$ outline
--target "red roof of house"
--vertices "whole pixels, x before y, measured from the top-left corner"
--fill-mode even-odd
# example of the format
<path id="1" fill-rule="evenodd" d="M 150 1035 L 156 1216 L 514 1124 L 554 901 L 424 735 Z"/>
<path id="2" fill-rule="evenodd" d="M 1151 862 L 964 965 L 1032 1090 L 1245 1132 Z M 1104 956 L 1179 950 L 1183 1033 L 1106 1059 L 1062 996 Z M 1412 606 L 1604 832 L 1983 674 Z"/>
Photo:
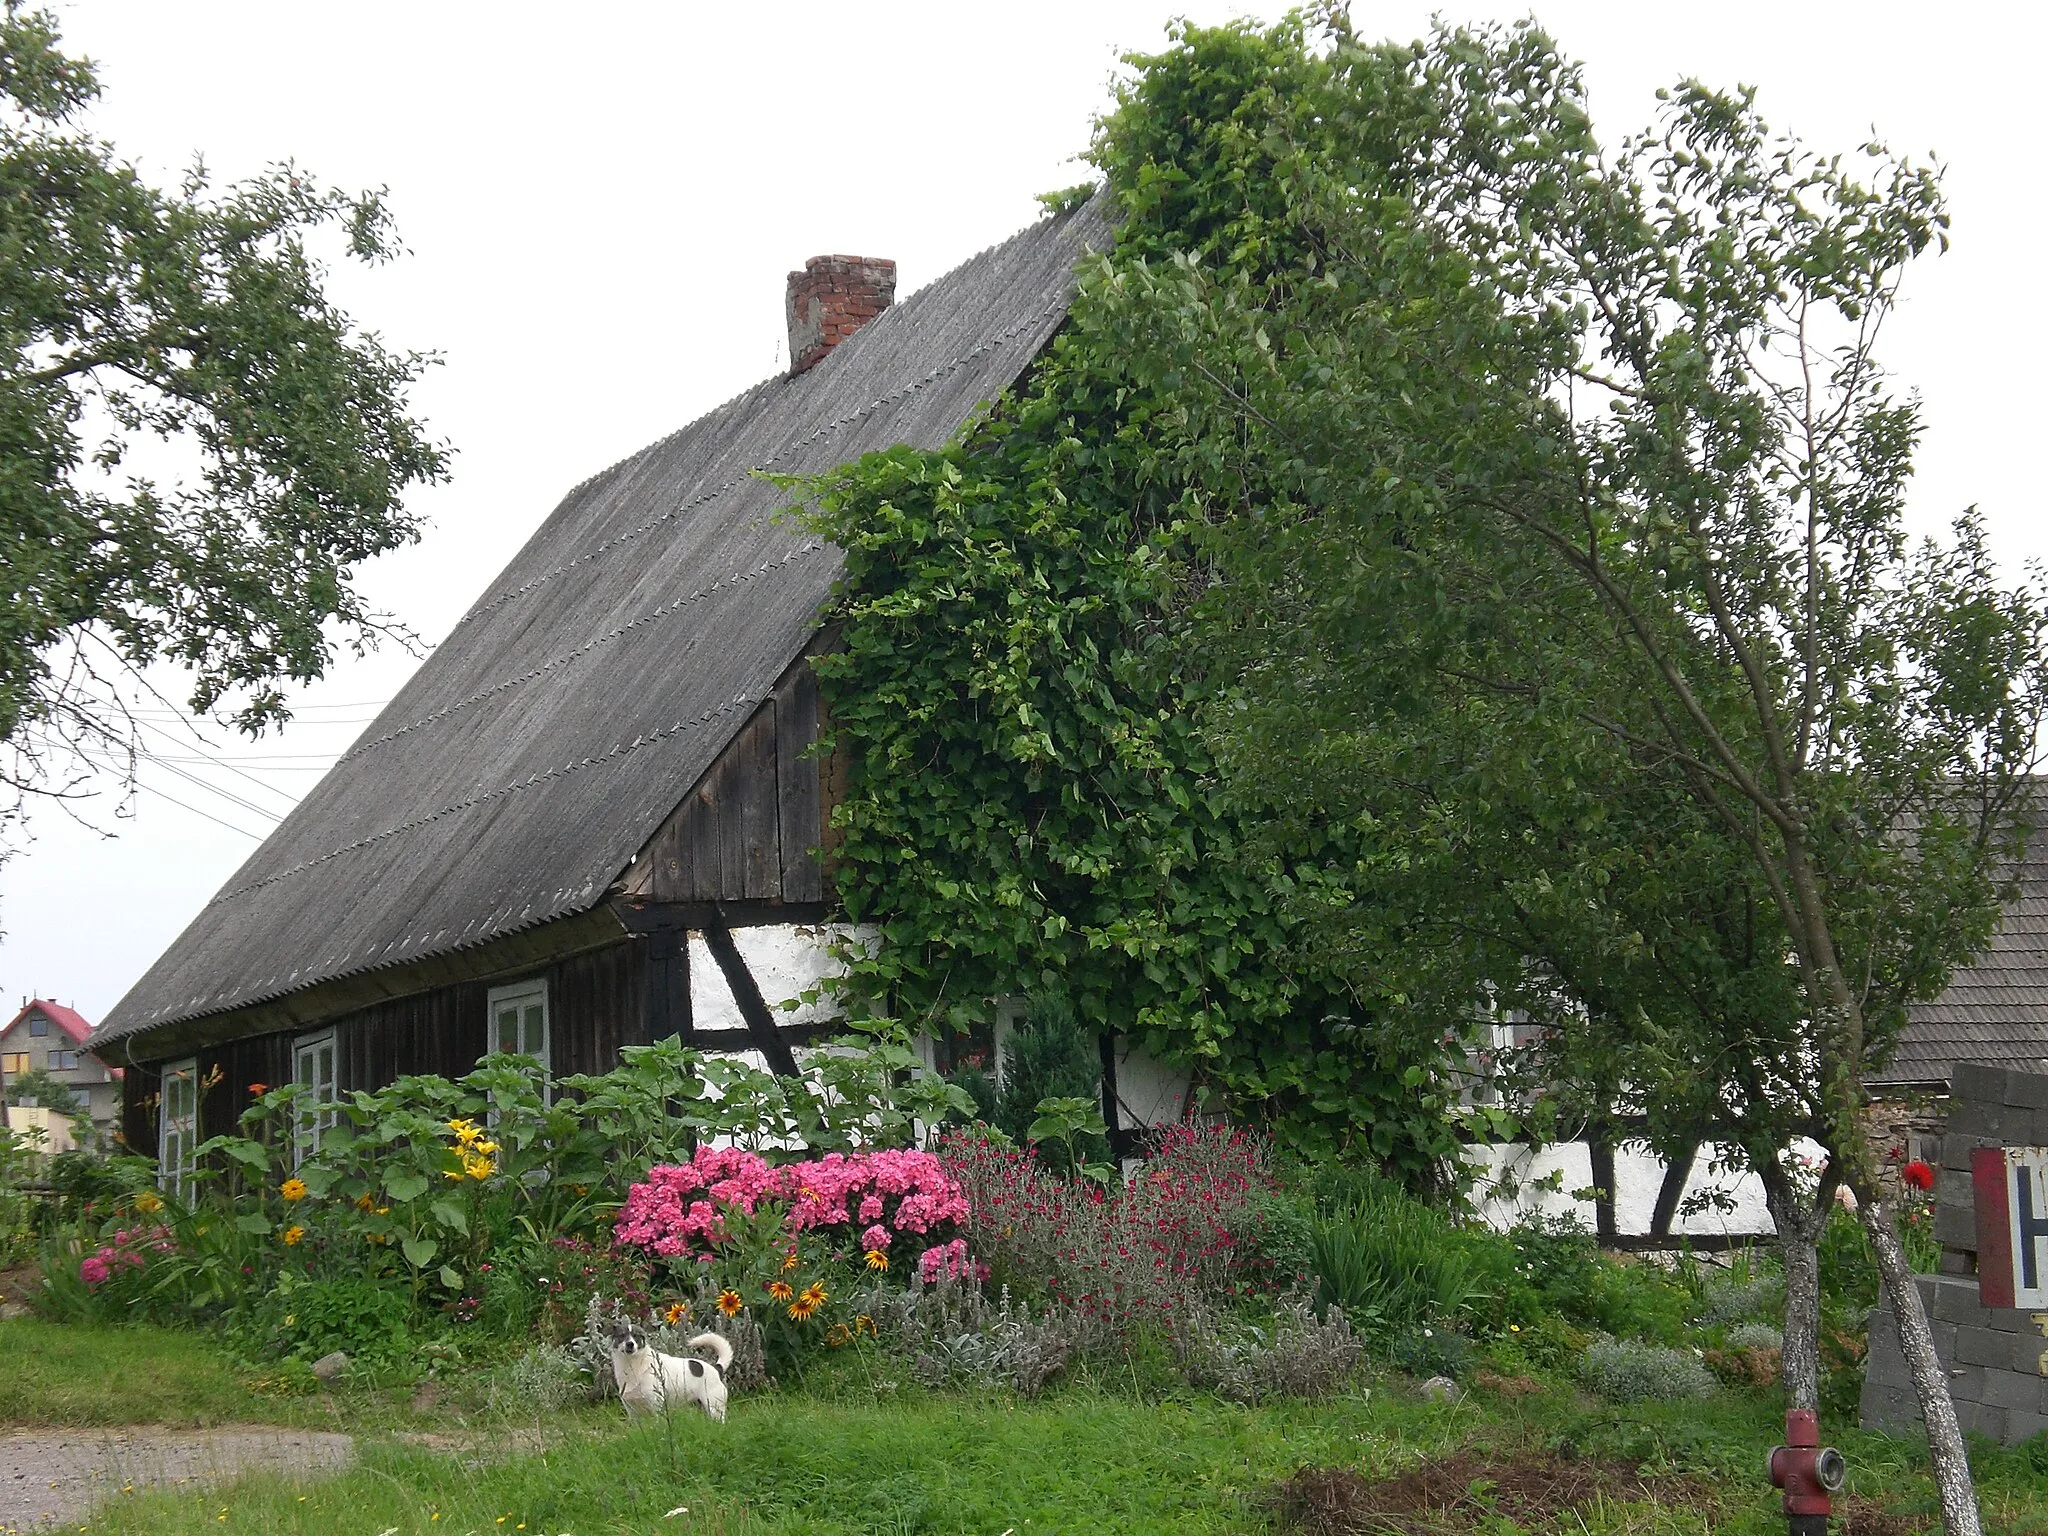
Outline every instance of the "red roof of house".
<path id="1" fill-rule="evenodd" d="M 1 1033 L 19 1023 L 33 1011 L 40 1011 L 77 1044 L 83 1047 L 93 1027 L 75 1010 L 48 1000 L 31 999 L 18 1012 Z"/>

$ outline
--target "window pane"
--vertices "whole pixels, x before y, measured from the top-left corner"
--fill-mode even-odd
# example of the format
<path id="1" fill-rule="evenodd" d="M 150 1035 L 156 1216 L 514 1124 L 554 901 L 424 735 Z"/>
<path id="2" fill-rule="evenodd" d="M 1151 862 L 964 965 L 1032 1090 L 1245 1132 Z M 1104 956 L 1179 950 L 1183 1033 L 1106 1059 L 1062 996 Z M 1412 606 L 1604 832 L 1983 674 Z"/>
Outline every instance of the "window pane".
<path id="1" fill-rule="evenodd" d="M 530 1004 L 525 1010 L 525 1032 L 524 1053 L 538 1057 L 544 1053 L 544 1009 L 538 1004 Z"/>
<path id="2" fill-rule="evenodd" d="M 19 1053 L 6 1053 L 0 1059 L 0 1070 L 4 1070 L 10 1076 L 24 1075 L 29 1069 L 29 1055 L 25 1052 Z"/>
<path id="3" fill-rule="evenodd" d="M 40 1038 L 48 1035 L 48 1020 L 39 1014 L 30 1019 L 30 1036 Z"/>

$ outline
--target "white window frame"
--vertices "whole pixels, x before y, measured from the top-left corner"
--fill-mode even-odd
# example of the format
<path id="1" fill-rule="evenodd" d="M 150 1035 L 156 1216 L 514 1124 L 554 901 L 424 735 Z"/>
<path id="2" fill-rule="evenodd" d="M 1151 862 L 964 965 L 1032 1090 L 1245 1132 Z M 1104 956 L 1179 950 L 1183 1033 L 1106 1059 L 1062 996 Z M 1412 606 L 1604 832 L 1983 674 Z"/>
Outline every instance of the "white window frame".
<path id="1" fill-rule="evenodd" d="M 196 1056 L 163 1064 L 159 1086 L 159 1187 L 172 1194 L 180 1194 L 194 1167 L 193 1150 L 198 1143 L 199 1115 L 199 1081 Z M 175 1106 L 182 1102 L 184 1112 L 178 1113 Z"/>
<path id="2" fill-rule="evenodd" d="M 295 1168 L 308 1156 L 317 1151 L 323 1134 L 338 1122 L 338 1111 L 332 1107 L 338 1103 L 338 1047 L 336 1031 L 331 1028 L 296 1037 L 293 1044 L 293 1081 L 314 1091 L 297 1099 L 293 1159 Z M 323 1084 L 319 1071 L 319 1055 L 324 1050 L 326 1054 L 326 1076 Z"/>
<path id="3" fill-rule="evenodd" d="M 488 993 L 486 1054 L 496 1054 L 505 1049 L 501 1032 L 501 1012 L 508 1007 L 516 1010 L 514 1045 L 521 1048 L 510 1053 L 533 1056 L 540 1062 L 544 1079 L 552 1078 L 550 1005 L 547 979 L 543 976 L 491 988 Z M 539 1015 L 539 1050 L 530 1049 L 531 1010 L 537 1006 Z"/>

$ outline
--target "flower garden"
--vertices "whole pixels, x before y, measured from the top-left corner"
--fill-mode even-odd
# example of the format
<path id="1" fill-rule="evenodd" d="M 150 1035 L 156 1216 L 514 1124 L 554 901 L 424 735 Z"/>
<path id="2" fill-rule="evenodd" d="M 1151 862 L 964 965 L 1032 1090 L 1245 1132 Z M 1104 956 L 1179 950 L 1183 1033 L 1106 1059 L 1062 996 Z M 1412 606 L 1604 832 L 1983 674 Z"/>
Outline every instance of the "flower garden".
<path id="1" fill-rule="evenodd" d="M 922 1437 L 1006 1403 L 1056 1437 L 1088 1424 L 1069 1474 L 1090 1477 L 1108 1529 L 1147 1529 L 1158 1515 L 1111 1517 L 1125 1495 L 1104 1470 L 1149 1441 L 1126 1411 L 1173 1414 L 1243 1459 L 1224 1504 L 1173 1505 L 1193 1528 L 1496 1529 L 1434 1504 L 1436 1523 L 1373 1525 L 1327 1508 L 1370 1509 L 1407 1469 L 1478 1466 L 1474 1479 L 1529 1479 L 1560 1454 L 1643 1471 L 1642 1503 L 1671 1505 L 1675 1525 L 1587 1524 L 1586 1529 L 1740 1529 L 1770 1503 L 1749 1468 L 1775 1429 L 1781 1278 L 1768 1251 L 1649 1264 L 1603 1254 L 1588 1233 L 1552 1223 L 1496 1233 L 1464 1215 L 1456 1190 L 1415 1192 L 1367 1164 L 1282 1158 L 1255 1129 L 1221 1119 L 1170 1126 L 1114 1172 L 1075 1149 L 1100 1127 L 1036 1115 L 1048 1141 L 1019 1141 L 979 1115 L 955 1084 L 908 1070 L 903 1040 L 865 1035 L 814 1054 L 802 1078 L 782 1079 L 666 1044 L 632 1050 L 613 1074 L 544 1084 L 531 1062 L 495 1057 L 462 1081 L 418 1077 L 344 1099 L 313 1139 L 299 1088 L 255 1086 L 235 1134 L 206 1144 L 194 1182 L 167 1195 L 144 1159 L 71 1160 L 34 1251 L 36 1311 L 81 1333 L 147 1324 L 205 1339 L 273 1416 L 389 1413 L 433 1401 L 437 1425 L 530 1422 L 541 1435 L 658 1438 L 669 1486 L 696 1488 L 727 1529 L 895 1529 L 820 1515 L 749 1524 L 733 1512 L 769 1506 L 717 1452 L 718 1434 L 777 1464 L 757 1437 L 771 1423 L 805 1423 L 818 1448 L 869 1436 L 881 1422 Z M 672 1351 L 707 1328 L 733 1342 L 734 1421 L 627 1426 L 610 1396 L 609 1329 L 624 1316 Z M 1851 1431 L 1875 1272 L 1860 1228 L 1844 1215 L 1823 1241 L 1825 1396 L 1830 1427 L 1893 1468 L 1872 1494 L 1912 1514 L 1917 1447 Z M 1983 1453 L 1988 1499 L 2042 1480 L 2039 1448 Z M 461 1505 L 419 1462 L 418 1530 L 460 1529 L 426 1516 Z M 174 1500 L 147 1508 L 169 1530 L 193 1511 Z M 312 1366 L 338 1350 L 348 1367 L 324 1386 Z M 1906 1164 L 1900 1183 L 1925 1195 L 1926 1170 Z M 2021 1491 L 2010 1508 L 2048 1515 L 2048 1505 Z"/>

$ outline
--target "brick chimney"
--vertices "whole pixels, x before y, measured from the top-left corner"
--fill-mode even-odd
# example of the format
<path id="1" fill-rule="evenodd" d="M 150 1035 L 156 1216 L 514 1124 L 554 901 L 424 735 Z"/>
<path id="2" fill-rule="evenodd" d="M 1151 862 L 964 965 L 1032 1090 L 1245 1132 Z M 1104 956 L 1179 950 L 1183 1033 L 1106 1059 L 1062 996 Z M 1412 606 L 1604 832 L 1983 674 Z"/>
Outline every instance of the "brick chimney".
<path id="1" fill-rule="evenodd" d="M 817 363 L 828 351 L 886 310 L 893 301 L 896 278 L 895 261 L 846 255 L 825 255 L 808 259 L 803 270 L 788 274 L 786 307 L 789 338 L 790 375 L 802 373 Z"/>

